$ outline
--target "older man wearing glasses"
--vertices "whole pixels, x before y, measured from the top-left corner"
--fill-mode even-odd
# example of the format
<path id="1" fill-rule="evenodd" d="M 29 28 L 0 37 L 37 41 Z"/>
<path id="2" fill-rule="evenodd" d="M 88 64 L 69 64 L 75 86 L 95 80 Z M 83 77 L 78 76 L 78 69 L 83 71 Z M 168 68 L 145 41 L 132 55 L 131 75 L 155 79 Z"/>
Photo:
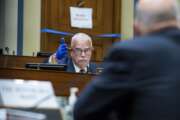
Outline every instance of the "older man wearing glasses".
<path id="1" fill-rule="evenodd" d="M 93 49 L 92 40 L 90 36 L 84 33 L 77 33 L 72 37 L 71 41 L 70 56 L 71 57 L 67 56 L 67 44 L 64 42 L 60 45 L 55 54 L 52 55 L 49 59 L 49 63 L 51 63 L 58 64 L 56 63 L 63 64 L 67 64 L 67 68 L 66 71 L 69 72 L 86 73 L 95 73 L 96 71 L 96 64 L 94 63 L 90 63 L 90 61 Z"/>

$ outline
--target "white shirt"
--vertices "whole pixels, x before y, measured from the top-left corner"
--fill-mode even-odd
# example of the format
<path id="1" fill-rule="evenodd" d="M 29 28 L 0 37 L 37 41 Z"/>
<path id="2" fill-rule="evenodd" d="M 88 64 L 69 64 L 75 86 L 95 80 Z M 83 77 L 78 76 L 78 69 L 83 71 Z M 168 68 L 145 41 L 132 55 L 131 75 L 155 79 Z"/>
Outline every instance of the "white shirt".
<path id="1" fill-rule="evenodd" d="M 75 70 L 76 73 L 80 73 L 81 68 L 79 68 L 75 63 L 74 65 L 74 61 L 73 63 Z M 87 71 L 87 67 L 84 68 L 86 74 Z"/>

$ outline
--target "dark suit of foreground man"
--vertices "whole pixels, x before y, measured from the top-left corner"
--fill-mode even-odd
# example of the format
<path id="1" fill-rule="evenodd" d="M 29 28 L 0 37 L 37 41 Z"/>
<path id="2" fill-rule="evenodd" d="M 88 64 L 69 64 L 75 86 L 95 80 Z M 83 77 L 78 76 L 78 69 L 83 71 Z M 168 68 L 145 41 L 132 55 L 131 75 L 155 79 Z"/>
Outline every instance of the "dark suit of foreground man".
<path id="1" fill-rule="evenodd" d="M 177 14 L 175 2 L 174 0 L 140 0 L 136 6 L 137 11 L 135 25 L 139 25 L 136 29 L 141 36 L 133 39 L 119 42 L 114 45 L 108 54 L 105 60 L 105 68 L 103 73 L 89 84 L 81 94 L 75 106 L 74 113 L 75 120 L 180 120 L 180 45 L 180 31 L 177 27 L 177 21 L 176 16 Z"/>

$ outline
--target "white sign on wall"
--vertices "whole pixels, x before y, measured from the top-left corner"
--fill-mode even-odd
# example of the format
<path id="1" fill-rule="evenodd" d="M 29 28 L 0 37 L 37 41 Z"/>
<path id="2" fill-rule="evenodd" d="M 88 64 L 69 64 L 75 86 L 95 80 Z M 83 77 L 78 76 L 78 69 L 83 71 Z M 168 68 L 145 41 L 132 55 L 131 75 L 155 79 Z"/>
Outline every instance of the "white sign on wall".
<path id="1" fill-rule="evenodd" d="M 82 8 L 74 7 L 70 7 L 70 11 L 71 25 L 73 27 L 81 28 L 92 29 L 93 24 L 92 21 L 93 21 L 92 18 L 92 8 Z"/>

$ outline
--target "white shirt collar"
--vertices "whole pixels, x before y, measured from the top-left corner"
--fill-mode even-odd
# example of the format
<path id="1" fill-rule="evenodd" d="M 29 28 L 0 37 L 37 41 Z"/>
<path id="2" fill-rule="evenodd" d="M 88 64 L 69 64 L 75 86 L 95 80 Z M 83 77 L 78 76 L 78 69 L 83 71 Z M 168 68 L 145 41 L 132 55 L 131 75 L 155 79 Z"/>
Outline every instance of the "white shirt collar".
<path id="1" fill-rule="evenodd" d="M 75 70 L 76 73 L 79 73 L 81 69 L 75 64 L 74 65 L 74 61 L 73 63 Z M 87 72 L 87 67 L 84 68 L 85 72 Z M 89 66 L 89 65 L 88 64 L 88 66 Z"/>

